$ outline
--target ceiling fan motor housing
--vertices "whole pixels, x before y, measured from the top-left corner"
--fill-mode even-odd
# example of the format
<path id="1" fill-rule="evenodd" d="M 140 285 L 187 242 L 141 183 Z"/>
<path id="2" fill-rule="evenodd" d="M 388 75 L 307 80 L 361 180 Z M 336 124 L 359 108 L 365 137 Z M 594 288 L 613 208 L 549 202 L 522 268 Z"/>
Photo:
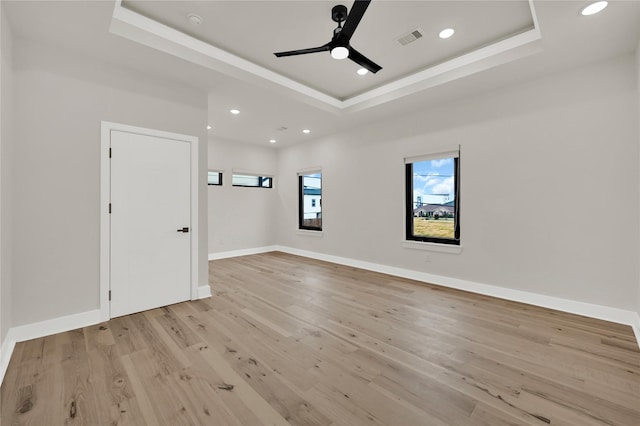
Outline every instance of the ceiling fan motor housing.
<path id="1" fill-rule="evenodd" d="M 347 7 L 343 5 L 337 5 L 332 8 L 332 20 L 338 23 L 340 23 L 346 20 L 347 16 Z"/>

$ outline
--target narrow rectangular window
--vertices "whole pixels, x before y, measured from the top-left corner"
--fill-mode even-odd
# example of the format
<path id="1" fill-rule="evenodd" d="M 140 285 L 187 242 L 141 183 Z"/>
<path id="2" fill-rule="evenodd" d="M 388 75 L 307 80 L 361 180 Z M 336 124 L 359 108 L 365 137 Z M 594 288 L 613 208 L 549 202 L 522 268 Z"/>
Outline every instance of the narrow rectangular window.
<path id="1" fill-rule="evenodd" d="M 407 160 L 405 165 L 406 171 L 406 239 L 410 240 L 445 244 L 460 245 L 460 211 L 459 152 L 453 153 L 449 152 L 440 157 L 436 156 L 429 156 L 424 159 Z"/>
<path id="2" fill-rule="evenodd" d="M 208 171 L 208 185 L 214 185 L 218 186 L 222 185 L 222 172 L 214 171 Z"/>
<path id="3" fill-rule="evenodd" d="M 259 182 L 261 187 L 267 188 L 271 188 L 272 186 L 272 178 L 270 177 L 261 177 L 260 182 Z"/>
<path id="4" fill-rule="evenodd" d="M 299 229 L 319 231 L 322 231 L 322 205 L 321 201 L 322 193 L 322 176 L 321 172 L 300 174 L 298 177 L 299 181 Z"/>
<path id="5" fill-rule="evenodd" d="M 242 174 L 232 174 L 232 186 L 251 187 L 272 188 L 273 184 L 273 178 L 269 176 L 248 175 Z"/>

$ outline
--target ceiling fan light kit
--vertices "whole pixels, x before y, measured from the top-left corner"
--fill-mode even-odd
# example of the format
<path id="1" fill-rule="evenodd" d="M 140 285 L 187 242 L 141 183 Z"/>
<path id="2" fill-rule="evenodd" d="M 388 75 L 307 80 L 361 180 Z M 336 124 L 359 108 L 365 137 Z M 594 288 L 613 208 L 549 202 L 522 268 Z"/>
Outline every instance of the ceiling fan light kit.
<path id="1" fill-rule="evenodd" d="M 333 58 L 339 60 L 347 58 L 349 55 L 349 49 L 343 46 L 337 46 L 333 48 L 332 48 L 330 53 L 332 57 Z"/>
<path id="2" fill-rule="evenodd" d="M 332 40 L 320 47 L 273 53 L 277 57 L 282 57 L 329 51 L 331 56 L 335 59 L 344 59 L 348 58 L 362 67 L 373 73 L 376 73 L 383 68 L 360 53 L 350 45 L 350 40 L 368 7 L 371 0 L 356 0 L 347 16 L 347 8 L 343 5 L 337 5 L 333 7 L 331 15 L 332 20 L 338 23 L 338 27 L 334 28 Z"/>

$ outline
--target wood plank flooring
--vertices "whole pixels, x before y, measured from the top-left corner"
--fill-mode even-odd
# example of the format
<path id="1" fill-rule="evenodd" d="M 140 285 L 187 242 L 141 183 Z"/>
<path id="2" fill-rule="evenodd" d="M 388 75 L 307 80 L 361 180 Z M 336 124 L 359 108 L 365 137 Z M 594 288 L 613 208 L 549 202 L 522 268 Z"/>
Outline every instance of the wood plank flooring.
<path id="1" fill-rule="evenodd" d="M 640 352 L 630 327 L 430 285 L 276 252 L 210 262 L 210 280 L 214 296 L 210 299 L 178 304 L 112 320 L 98 325 L 17 344 L 1 390 L 1 425 L 475 425 L 611 425 L 640 426 Z"/>

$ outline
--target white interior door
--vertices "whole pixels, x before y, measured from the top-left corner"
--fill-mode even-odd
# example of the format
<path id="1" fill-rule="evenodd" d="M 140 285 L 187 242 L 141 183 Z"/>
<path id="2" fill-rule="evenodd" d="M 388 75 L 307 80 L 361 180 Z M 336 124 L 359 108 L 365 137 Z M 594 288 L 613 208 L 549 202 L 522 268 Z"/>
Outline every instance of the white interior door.
<path id="1" fill-rule="evenodd" d="M 182 141 L 121 131 L 111 130 L 111 146 L 110 283 L 111 296 L 110 316 L 115 317 L 180 302 L 190 299 L 191 231 L 190 216 L 190 143 Z"/>

